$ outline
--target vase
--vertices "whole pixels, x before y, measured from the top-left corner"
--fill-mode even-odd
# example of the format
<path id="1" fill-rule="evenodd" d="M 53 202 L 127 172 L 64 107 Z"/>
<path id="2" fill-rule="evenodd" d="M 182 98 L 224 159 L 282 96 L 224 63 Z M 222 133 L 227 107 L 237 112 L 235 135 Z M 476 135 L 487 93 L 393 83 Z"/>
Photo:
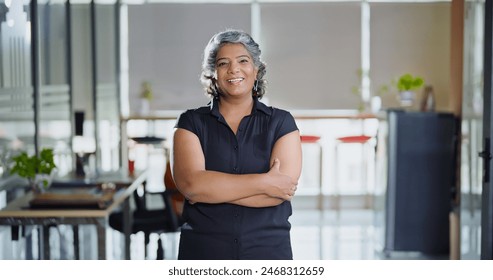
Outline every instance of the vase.
<path id="1" fill-rule="evenodd" d="M 382 106 L 382 101 L 380 96 L 372 96 L 370 102 L 371 113 L 376 114 L 379 112 Z"/>
<path id="2" fill-rule="evenodd" d="M 143 116 L 149 115 L 150 111 L 150 103 L 149 99 L 143 98 L 141 98 L 140 101 L 140 108 L 139 113 L 142 117 Z"/>
<path id="3" fill-rule="evenodd" d="M 33 193 L 37 194 L 46 192 L 46 190 L 50 187 L 52 183 L 53 175 L 51 174 L 36 174 L 34 178 L 31 178 L 27 181 L 29 181 L 29 185 Z"/>

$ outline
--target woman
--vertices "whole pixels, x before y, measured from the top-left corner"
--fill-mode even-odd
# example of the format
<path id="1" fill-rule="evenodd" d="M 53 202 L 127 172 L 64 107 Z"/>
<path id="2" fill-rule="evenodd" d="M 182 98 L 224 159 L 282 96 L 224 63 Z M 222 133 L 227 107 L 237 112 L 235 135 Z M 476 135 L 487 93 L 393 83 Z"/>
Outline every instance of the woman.
<path id="1" fill-rule="evenodd" d="M 182 227 L 178 259 L 292 259 L 290 240 L 290 225 L 288 219 L 292 212 L 290 201 L 295 193 L 301 170 L 301 149 L 300 136 L 293 117 L 286 111 L 266 106 L 259 101 L 265 92 L 265 64 L 261 62 L 259 46 L 247 33 L 235 30 L 229 30 L 213 35 L 204 51 L 201 80 L 212 100 L 208 106 L 184 112 L 177 121 L 173 148 L 173 174 L 177 187 L 187 199 L 184 208 L 183 216 L 185 223 Z"/>

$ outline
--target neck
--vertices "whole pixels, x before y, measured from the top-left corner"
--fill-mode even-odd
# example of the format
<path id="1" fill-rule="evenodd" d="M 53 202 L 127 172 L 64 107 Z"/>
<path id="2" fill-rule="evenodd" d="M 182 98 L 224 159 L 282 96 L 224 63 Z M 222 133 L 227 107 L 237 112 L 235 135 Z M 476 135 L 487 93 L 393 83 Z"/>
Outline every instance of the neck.
<path id="1" fill-rule="evenodd" d="M 234 116 L 234 115 L 242 117 L 250 114 L 253 106 L 254 101 L 252 97 L 248 96 L 247 98 L 235 99 L 221 98 L 219 104 L 219 109 L 222 115 L 226 117 L 227 116 Z"/>

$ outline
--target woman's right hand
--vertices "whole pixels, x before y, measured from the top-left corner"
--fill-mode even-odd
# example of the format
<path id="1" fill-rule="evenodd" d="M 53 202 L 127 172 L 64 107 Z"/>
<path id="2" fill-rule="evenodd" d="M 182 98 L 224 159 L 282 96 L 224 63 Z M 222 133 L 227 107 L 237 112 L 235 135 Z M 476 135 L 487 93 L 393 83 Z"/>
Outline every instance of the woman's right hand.
<path id="1" fill-rule="evenodd" d="M 285 174 L 281 173 L 280 168 L 280 160 L 276 158 L 273 163 L 271 168 L 267 174 L 270 183 L 266 190 L 266 194 L 272 197 L 279 198 L 285 200 L 290 201 L 294 195 L 296 191 L 298 182 L 291 177 Z"/>

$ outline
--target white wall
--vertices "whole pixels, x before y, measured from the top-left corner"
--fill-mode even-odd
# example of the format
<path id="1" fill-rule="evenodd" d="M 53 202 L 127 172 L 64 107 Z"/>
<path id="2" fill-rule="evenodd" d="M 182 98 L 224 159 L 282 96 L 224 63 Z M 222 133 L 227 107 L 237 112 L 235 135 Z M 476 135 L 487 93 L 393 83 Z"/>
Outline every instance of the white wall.
<path id="1" fill-rule="evenodd" d="M 389 83 L 391 79 L 408 72 L 412 74 L 422 76 L 427 84 L 433 85 L 437 100 L 437 110 L 449 110 L 450 54 L 450 3 L 371 3 L 371 76 L 374 89 L 382 84 Z M 386 95 L 384 99 L 385 104 L 390 107 L 399 105 L 394 95 Z"/>
<path id="2" fill-rule="evenodd" d="M 261 5 L 262 45 L 267 65 L 267 75 L 268 85 L 267 96 L 271 104 L 279 107 L 291 109 L 354 109 L 358 107 L 359 97 L 351 92 L 351 87 L 359 85 L 357 70 L 361 67 L 361 36 L 360 3 L 352 3 L 266 4 Z"/>
<path id="3" fill-rule="evenodd" d="M 129 26 L 129 82 L 130 110 L 134 113 L 138 112 L 140 88 L 142 81 L 147 80 L 151 82 L 154 92 L 154 99 L 150 108 L 156 110 L 173 109 L 185 109 L 204 105 L 208 102 L 199 80 L 203 50 L 212 35 L 227 28 L 235 28 L 250 32 L 250 5 L 240 4 L 236 5 L 226 4 L 149 4 L 147 5 L 131 5 L 128 10 Z"/>
<path id="4" fill-rule="evenodd" d="M 351 92 L 352 87 L 359 86 L 358 71 L 361 67 L 361 4 L 357 2 L 329 2 L 325 3 L 260 3 L 260 41 L 264 60 L 267 64 L 268 96 L 271 105 L 291 109 L 357 109 L 361 100 Z M 213 34 L 228 27 L 239 28 L 249 32 L 251 25 L 250 4 L 161 4 L 129 5 L 129 54 L 130 104 L 132 113 L 138 112 L 138 98 L 140 85 L 143 80 L 150 80 L 157 96 L 151 107 L 156 110 L 193 108 L 207 103 L 199 81 L 200 67 L 203 48 Z M 427 83 L 431 83 L 435 88 L 438 109 L 448 110 L 448 93 L 450 69 L 450 3 L 371 3 L 370 39 L 370 74 L 373 94 L 377 91 L 379 85 L 390 82 L 393 78 L 407 72 L 423 76 Z M 398 106 L 395 96 L 386 96 L 383 103 L 387 107 Z"/>

